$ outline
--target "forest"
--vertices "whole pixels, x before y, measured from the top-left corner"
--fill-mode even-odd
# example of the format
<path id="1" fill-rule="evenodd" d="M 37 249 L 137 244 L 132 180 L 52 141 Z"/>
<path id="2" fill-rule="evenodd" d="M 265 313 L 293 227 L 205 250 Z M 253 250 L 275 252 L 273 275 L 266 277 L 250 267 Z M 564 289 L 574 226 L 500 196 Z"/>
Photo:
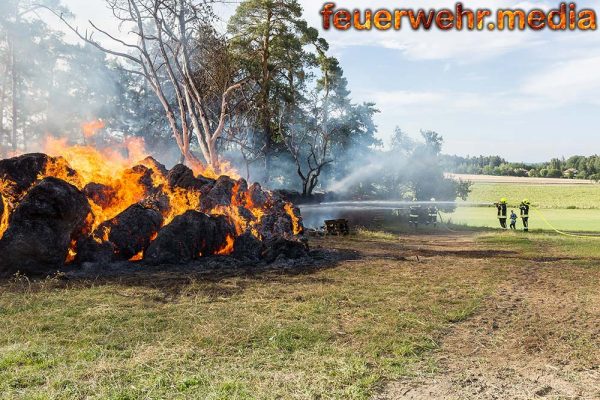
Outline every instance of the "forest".
<path id="1" fill-rule="evenodd" d="M 463 174 L 489 175 L 504 176 L 527 177 L 539 177 L 573 179 L 587 179 L 596 181 L 600 181 L 600 156 L 596 155 L 588 156 L 573 155 L 567 159 L 563 158 L 552 158 L 549 162 L 535 163 L 524 163 L 510 162 L 499 156 L 486 156 L 464 157 L 453 155 L 441 155 L 440 160 L 443 169 L 447 172 Z"/>

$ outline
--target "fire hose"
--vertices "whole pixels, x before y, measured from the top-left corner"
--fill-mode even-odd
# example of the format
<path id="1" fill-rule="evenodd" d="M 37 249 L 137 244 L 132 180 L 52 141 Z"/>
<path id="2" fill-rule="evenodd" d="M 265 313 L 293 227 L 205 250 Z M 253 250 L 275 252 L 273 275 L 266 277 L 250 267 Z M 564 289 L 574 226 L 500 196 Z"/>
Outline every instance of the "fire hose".
<path id="1" fill-rule="evenodd" d="M 547 220 L 543 213 L 536 208 L 532 206 L 530 206 L 533 211 L 538 215 L 539 215 L 544 222 L 554 231 L 559 234 L 562 235 L 569 237 L 586 238 L 593 238 L 597 239 L 600 238 L 600 235 L 590 235 L 576 234 L 562 231 L 558 229 Z"/>
<path id="2" fill-rule="evenodd" d="M 443 225 L 448 231 L 455 233 L 459 233 L 459 231 L 454 230 L 450 228 L 446 222 L 444 221 L 442 216 L 439 210 L 438 209 L 437 213 L 440 219 L 440 223 L 441 221 Z"/>
<path id="3" fill-rule="evenodd" d="M 531 208 L 544 222 L 549 227 L 555 232 L 561 235 L 569 237 L 584 238 L 600 239 L 600 235 L 594 235 L 592 234 L 588 235 L 582 234 L 578 234 L 567 232 L 562 231 L 555 227 L 545 216 L 540 210 L 530 205 Z M 443 218 L 440 212 L 438 210 L 438 215 L 444 227 L 449 231 L 454 233 L 458 233 L 458 231 L 451 229 L 448 224 Z"/>

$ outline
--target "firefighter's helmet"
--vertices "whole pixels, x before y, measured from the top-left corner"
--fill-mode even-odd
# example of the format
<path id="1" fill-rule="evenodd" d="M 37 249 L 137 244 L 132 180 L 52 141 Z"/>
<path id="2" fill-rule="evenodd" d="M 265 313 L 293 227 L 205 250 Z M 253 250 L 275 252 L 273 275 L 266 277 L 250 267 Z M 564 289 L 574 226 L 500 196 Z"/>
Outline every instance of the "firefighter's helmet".
<path id="1" fill-rule="evenodd" d="M 501 198 L 500 203 L 502 204 L 506 204 L 507 202 L 507 198 Z"/>
<path id="2" fill-rule="evenodd" d="M 531 204 L 529 200 L 530 199 L 524 199 L 523 202 L 523 204 L 528 205 L 530 205 Z"/>

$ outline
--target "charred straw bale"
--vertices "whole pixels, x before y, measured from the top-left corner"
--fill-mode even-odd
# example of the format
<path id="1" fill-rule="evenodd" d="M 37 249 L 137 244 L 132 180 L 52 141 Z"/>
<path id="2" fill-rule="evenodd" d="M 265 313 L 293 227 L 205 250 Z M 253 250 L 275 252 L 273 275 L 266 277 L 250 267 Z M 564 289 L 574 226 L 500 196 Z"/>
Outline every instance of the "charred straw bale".
<path id="1" fill-rule="evenodd" d="M 256 183 L 253 183 L 248 190 L 250 198 L 253 204 L 258 207 L 263 208 L 268 205 L 270 199 L 268 193 L 263 190 L 260 184 Z"/>
<path id="2" fill-rule="evenodd" d="M 293 222 L 291 217 L 286 213 L 283 202 L 278 202 L 271 206 L 269 213 L 264 215 L 258 227 L 258 231 L 263 239 L 268 240 L 280 237 L 289 239 L 293 238 Z"/>
<path id="3" fill-rule="evenodd" d="M 114 261 L 115 255 L 115 246 L 110 242 L 98 242 L 88 235 L 79 239 L 76 244 L 76 255 L 74 260 L 74 264 L 90 263 L 105 264 Z"/>
<path id="4" fill-rule="evenodd" d="M 172 222 L 161 230 L 145 253 L 144 260 L 148 262 L 158 264 L 162 263 L 173 264 L 185 263 L 208 255 L 213 255 L 226 246 L 228 236 L 232 237 L 235 231 L 233 226 L 223 217 L 215 217 L 196 211 L 188 211 L 183 214 L 174 218 Z"/>
<path id="5" fill-rule="evenodd" d="M 208 192 L 202 194 L 200 205 L 202 210 L 211 210 L 218 206 L 230 207 L 231 203 L 235 181 L 227 176 L 220 176 Z"/>
<path id="6" fill-rule="evenodd" d="M 262 257 L 268 262 L 273 262 L 279 258 L 292 259 L 297 259 L 305 257 L 308 255 L 308 248 L 306 244 L 295 240 L 287 240 L 278 236 L 265 242 Z"/>
<path id="7" fill-rule="evenodd" d="M 191 190 L 201 190 L 207 185 L 212 185 L 215 181 L 202 177 L 195 177 L 193 171 L 188 167 L 182 164 L 178 164 L 169 171 L 167 175 L 167 178 L 170 188 L 179 188 Z"/>
<path id="8" fill-rule="evenodd" d="M 0 241 L 0 274 L 8 275 L 20 272 L 31 275 L 47 275 L 52 273 L 63 265 L 67 257 L 68 250 L 72 240 L 76 240 L 78 236 L 82 234 L 86 218 L 91 210 L 85 195 L 74 186 L 55 178 L 45 178 L 31 189 L 17 207 L 11 217 L 9 227 Z"/>
<path id="9" fill-rule="evenodd" d="M 116 198 L 117 191 L 112 187 L 101 184 L 95 183 L 89 183 L 83 188 L 83 192 L 89 200 L 102 207 L 108 207 L 112 205 Z"/>
<path id="10" fill-rule="evenodd" d="M 161 227 L 163 222 L 163 218 L 159 211 L 152 208 L 147 208 L 139 204 L 134 204 L 114 218 L 99 225 L 94 234 L 95 237 L 102 237 L 105 231 L 109 231 L 108 240 L 114 247 L 114 258 L 118 260 L 128 260 L 146 249 L 152 240 L 157 234 Z"/>
<path id="11" fill-rule="evenodd" d="M 233 251 L 232 256 L 238 259 L 246 259 L 252 261 L 256 261 L 260 259 L 264 250 L 263 243 L 250 233 L 248 232 L 240 236 L 235 239 Z"/>
<path id="12" fill-rule="evenodd" d="M 59 159 L 40 153 L 32 153 L 16 157 L 0 160 L 0 180 L 12 182 L 11 189 L 12 190 L 11 197 L 18 197 L 26 191 L 37 181 L 39 177 L 46 169 L 49 163 L 53 163 L 60 166 L 65 176 L 77 176 L 77 173 L 66 165 L 66 163 L 58 163 Z"/>

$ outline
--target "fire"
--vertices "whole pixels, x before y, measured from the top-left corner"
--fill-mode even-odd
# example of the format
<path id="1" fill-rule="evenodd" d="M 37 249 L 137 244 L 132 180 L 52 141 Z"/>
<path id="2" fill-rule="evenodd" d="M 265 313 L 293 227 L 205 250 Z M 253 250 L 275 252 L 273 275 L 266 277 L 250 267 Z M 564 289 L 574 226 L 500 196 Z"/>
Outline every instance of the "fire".
<path id="1" fill-rule="evenodd" d="M 5 200 L 1 193 L 4 191 L 3 186 L 7 183 L 1 180 L 0 181 L 0 202 L 1 200 L 3 206 L 2 209 L 3 210 L 1 215 L 0 216 L 0 237 L 1 239 L 4 234 L 4 232 L 8 229 L 9 209 L 9 205 L 7 200 Z"/>
<path id="2" fill-rule="evenodd" d="M 40 179 L 46 176 L 53 176 L 66 181 L 83 190 L 85 185 L 92 182 L 111 189 L 112 195 L 108 204 L 98 204 L 90 199 L 90 204 L 94 217 L 91 230 L 95 229 L 99 224 L 116 216 L 132 204 L 136 203 L 143 199 L 146 193 L 145 189 L 140 183 L 143 173 L 134 171 L 129 168 L 135 164 L 135 158 L 123 156 L 118 150 L 112 149 L 99 150 L 89 146 L 69 146 L 65 140 L 48 138 L 45 145 L 44 151 L 51 156 L 60 156 L 57 162 L 49 163 Z M 128 152 L 136 157 L 144 153 L 139 149 L 140 144 L 136 141 L 126 143 Z M 78 172 L 73 175 L 68 174 L 69 167 Z"/>
<path id="3" fill-rule="evenodd" d="M 76 245 L 77 245 L 75 240 L 72 240 L 69 247 L 66 260 L 65 261 L 66 264 L 68 264 L 74 261 L 77 255 L 76 249 Z"/>
<path id="4" fill-rule="evenodd" d="M 46 176 L 53 176 L 64 180 L 83 190 L 86 185 L 92 182 L 111 189 L 111 195 L 108 204 L 98 204 L 90 198 L 90 205 L 94 216 L 91 228 L 92 232 L 103 222 L 115 217 L 128 207 L 146 198 L 148 189 L 141 183 L 145 172 L 131 169 L 136 165 L 144 165 L 143 159 L 147 156 L 143 140 L 139 138 L 128 138 L 124 143 L 125 150 L 114 147 L 100 150 L 91 146 L 69 145 L 65 139 L 48 138 L 44 147 L 44 152 L 50 155 L 59 157 L 56 162 L 48 164 L 40 179 Z M 152 165 L 145 165 L 152 170 L 151 176 L 152 186 L 168 199 L 169 207 L 163 213 L 164 225 L 168 224 L 177 216 L 189 210 L 199 210 L 201 193 L 194 189 L 170 188 L 166 176 L 154 169 Z M 236 233 L 241 234 L 247 227 L 245 220 L 231 207 L 219 207 L 211 211 L 211 214 L 227 215 L 236 227 Z M 243 203 L 255 216 L 258 223 L 265 212 L 252 205 L 249 199 Z M 222 164 L 221 171 L 233 178 L 239 175 L 225 160 Z M 211 167 L 195 168 L 196 171 L 201 170 L 204 177 L 215 178 L 219 176 Z M 108 233 L 104 232 L 103 238 L 96 238 L 97 241 L 108 241 Z M 70 167 L 78 173 L 69 175 Z"/>
<path id="5" fill-rule="evenodd" d="M 105 124 L 101 119 L 98 119 L 85 123 L 84 122 L 81 126 L 82 131 L 85 138 L 90 138 L 96 135 L 98 131 L 104 128 L 105 128 Z"/>
<path id="6" fill-rule="evenodd" d="M 129 259 L 129 261 L 141 261 L 143 258 L 144 254 L 143 250 L 141 251 Z"/>
<path id="7" fill-rule="evenodd" d="M 226 242 L 224 246 L 216 252 L 216 255 L 228 255 L 232 253 L 234 249 L 234 238 L 230 235 L 229 234 L 226 238 Z"/>
<path id="8" fill-rule="evenodd" d="M 292 220 L 293 232 L 294 235 L 298 235 L 302 233 L 302 226 L 300 222 L 298 217 L 295 214 L 293 210 L 293 206 L 290 202 L 285 205 L 285 210 Z"/>
<path id="9" fill-rule="evenodd" d="M 210 167 L 197 166 L 192 169 L 196 175 L 216 179 L 221 175 L 227 175 L 235 182 L 229 199 L 211 209 L 202 209 L 204 189 L 172 187 L 164 169 L 154 160 L 148 157 L 143 140 L 139 138 L 127 138 L 119 145 L 112 145 L 106 148 L 98 148 L 85 145 L 70 145 L 67 140 L 48 137 L 42 151 L 52 157 L 37 178 L 55 177 L 68 182 L 84 192 L 89 202 L 91 211 L 86 220 L 83 234 L 88 235 L 99 244 L 110 242 L 111 228 L 105 225 L 98 229 L 102 223 L 113 219 L 134 204 L 141 203 L 146 207 L 159 211 L 163 217 L 163 226 L 171 223 L 173 219 L 189 210 L 195 210 L 214 215 L 224 215 L 233 226 L 235 233 L 227 236 L 225 245 L 215 253 L 220 255 L 232 253 L 236 236 L 249 232 L 261 241 L 262 223 L 265 215 L 270 214 L 270 207 L 281 207 L 281 203 L 275 203 L 269 192 L 250 188 L 230 164 L 224 161 L 218 171 Z M 0 239 L 8 227 L 9 216 L 21 199 L 12 196 L 14 182 L 0 179 L 0 198 L 4 211 L 0 217 Z M 100 129 L 104 128 L 104 121 L 98 120 L 81 125 L 86 137 L 92 137 Z M 291 204 L 285 204 L 285 211 L 292 219 L 294 235 L 302 232 L 302 226 Z M 73 262 L 77 255 L 77 242 L 71 242 L 66 263 Z M 143 260 L 145 254 L 143 250 L 129 259 L 133 261 Z M 223 180 L 217 184 L 230 185 L 229 181 Z M 151 241 L 156 239 L 158 232 L 152 236 Z M 208 194 L 213 189 L 207 185 Z"/>
<path id="10" fill-rule="evenodd" d="M 217 171 L 210 165 L 205 166 L 201 164 L 195 165 L 191 167 L 195 175 L 201 175 L 205 177 L 213 179 L 217 179 L 219 176 L 224 175 L 236 180 L 240 178 L 240 176 L 236 169 L 233 167 L 231 165 L 228 161 L 222 160 L 219 166 L 219 170 Z"/>

